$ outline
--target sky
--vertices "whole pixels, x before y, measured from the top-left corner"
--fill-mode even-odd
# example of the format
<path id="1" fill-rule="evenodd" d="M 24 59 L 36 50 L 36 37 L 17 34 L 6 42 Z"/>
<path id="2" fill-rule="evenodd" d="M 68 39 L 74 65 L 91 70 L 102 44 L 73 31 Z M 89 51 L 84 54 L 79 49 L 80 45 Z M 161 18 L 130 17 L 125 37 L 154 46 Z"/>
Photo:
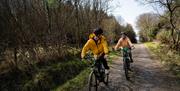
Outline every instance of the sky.
<path id="1" fill-rule="evenodd" d="M 134 0 L 112 0 L 110 3 L 110 7 L 113 9 L 108 13 L 112 14 L 118 18 L 118 17 L 122 17 L 126 23 L 128 23 L 132 25 L 134 30 L 135 30 L 136 33 L 138 33 L 138 29 L 136 27 L 136 20 L 137 18 L 140 14 L 152 12 L 152 13 L 155 12 L 156 12 L 153 8 L 152 6 L 148 5 L 143 5 L 138 2 Z"/>

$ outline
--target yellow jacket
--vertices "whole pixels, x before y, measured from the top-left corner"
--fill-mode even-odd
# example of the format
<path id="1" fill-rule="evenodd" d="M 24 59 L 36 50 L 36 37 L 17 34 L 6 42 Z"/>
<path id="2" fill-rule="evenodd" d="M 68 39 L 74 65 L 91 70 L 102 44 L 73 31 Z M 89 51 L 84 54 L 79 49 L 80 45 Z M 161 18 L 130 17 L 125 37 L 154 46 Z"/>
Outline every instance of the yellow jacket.
<path id="1" fill-rule="evenodd" d="M 89 50 L 91 50 L 92 51 L 94 55 L 98 56 L 102 54 L 103 53 L 107 54 L 109 52 L 107 42 L 105 37 L 101 35 L 100 38 L 100 40 L 98 40 L 97 45 L 93 39 L 93 37 L 96 35 L 92 34 L 89 36 L 89 39 L 84 46 L 81 53 L 81 58 L 85 58 L 84 57 Z"/>

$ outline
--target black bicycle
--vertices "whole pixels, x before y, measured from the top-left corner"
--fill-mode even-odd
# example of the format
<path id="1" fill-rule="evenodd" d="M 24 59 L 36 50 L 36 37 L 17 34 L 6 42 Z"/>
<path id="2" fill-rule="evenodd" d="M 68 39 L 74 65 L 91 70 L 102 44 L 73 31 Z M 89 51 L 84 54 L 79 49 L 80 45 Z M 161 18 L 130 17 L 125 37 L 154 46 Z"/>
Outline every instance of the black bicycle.
<path id="1" fill-rule="evenodd" d="M 132 49 L 125 47 L 122 49 L 123 53 L 123 66 L 125 74 L 126 79 L 129 80 L 130 79 L 129 75 L 130 65 L 130 58 L 129 53 L 132 51 L 130 50 Z"/>
<path id="2" fill-rule="evenodd" d="M 89 76 L 88 85 L 89 91 L 97 91 L 98 90 L 98 86 L 100 82 L 102 82 L 107 85 L 108 85 L 109 75 L 110 74 L 105 74 L 105 69 L 103 63 L 100 61 L 98 61 L 91 57 L 92 58 L 88 58 L 86 59 L 90 59 L 91 62 L 93 62 L 91 66 L 91 70 L 92 70 Z"/>

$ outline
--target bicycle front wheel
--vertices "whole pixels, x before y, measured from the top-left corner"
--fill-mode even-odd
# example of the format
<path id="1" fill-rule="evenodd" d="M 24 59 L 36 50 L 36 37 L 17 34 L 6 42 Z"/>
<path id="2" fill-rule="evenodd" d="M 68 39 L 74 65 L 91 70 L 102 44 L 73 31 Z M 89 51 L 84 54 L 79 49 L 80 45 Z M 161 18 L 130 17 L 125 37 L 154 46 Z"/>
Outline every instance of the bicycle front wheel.
<path id="1" fill-rule="evenodd" d="M 129 80 L 128 71 L 128 61 L 126 60 L 124 60 L 123 64 L 125 75 L 126 79 Z"/>
<path id="2" fill-rule="evenodd" d="M 88 87 L 89 85 L 89 91 L 97 91 L 98 87 L 97 83 L 97 79 L 93 71 L 92 71 L 89 76 Z"/>

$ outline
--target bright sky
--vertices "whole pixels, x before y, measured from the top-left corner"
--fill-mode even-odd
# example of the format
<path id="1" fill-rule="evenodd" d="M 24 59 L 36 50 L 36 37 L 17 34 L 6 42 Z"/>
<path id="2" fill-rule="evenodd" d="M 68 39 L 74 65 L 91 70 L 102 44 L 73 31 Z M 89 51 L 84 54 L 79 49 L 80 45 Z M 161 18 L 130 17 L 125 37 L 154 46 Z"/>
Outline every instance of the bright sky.
<path id="1" fill-rule="evenodd" d="M 156 12 L 151 6 L 147 6 L 146 4 L 146 6 L 142 5 L 138 2 L 134 0 L 113 0 L 110 4 L 111 8 L 112 7 L 116 9 L 111 10 L 111 14 L 112 14 L 117 17 L 121 16 L 125 21 L 125 22 L 130 23 L 133 27 L 136 33 L 138 32 L 138 31 L 136 27 L 136 23 L 135 25 L 137 17 L 141 14 L 149 12 Z"/>

